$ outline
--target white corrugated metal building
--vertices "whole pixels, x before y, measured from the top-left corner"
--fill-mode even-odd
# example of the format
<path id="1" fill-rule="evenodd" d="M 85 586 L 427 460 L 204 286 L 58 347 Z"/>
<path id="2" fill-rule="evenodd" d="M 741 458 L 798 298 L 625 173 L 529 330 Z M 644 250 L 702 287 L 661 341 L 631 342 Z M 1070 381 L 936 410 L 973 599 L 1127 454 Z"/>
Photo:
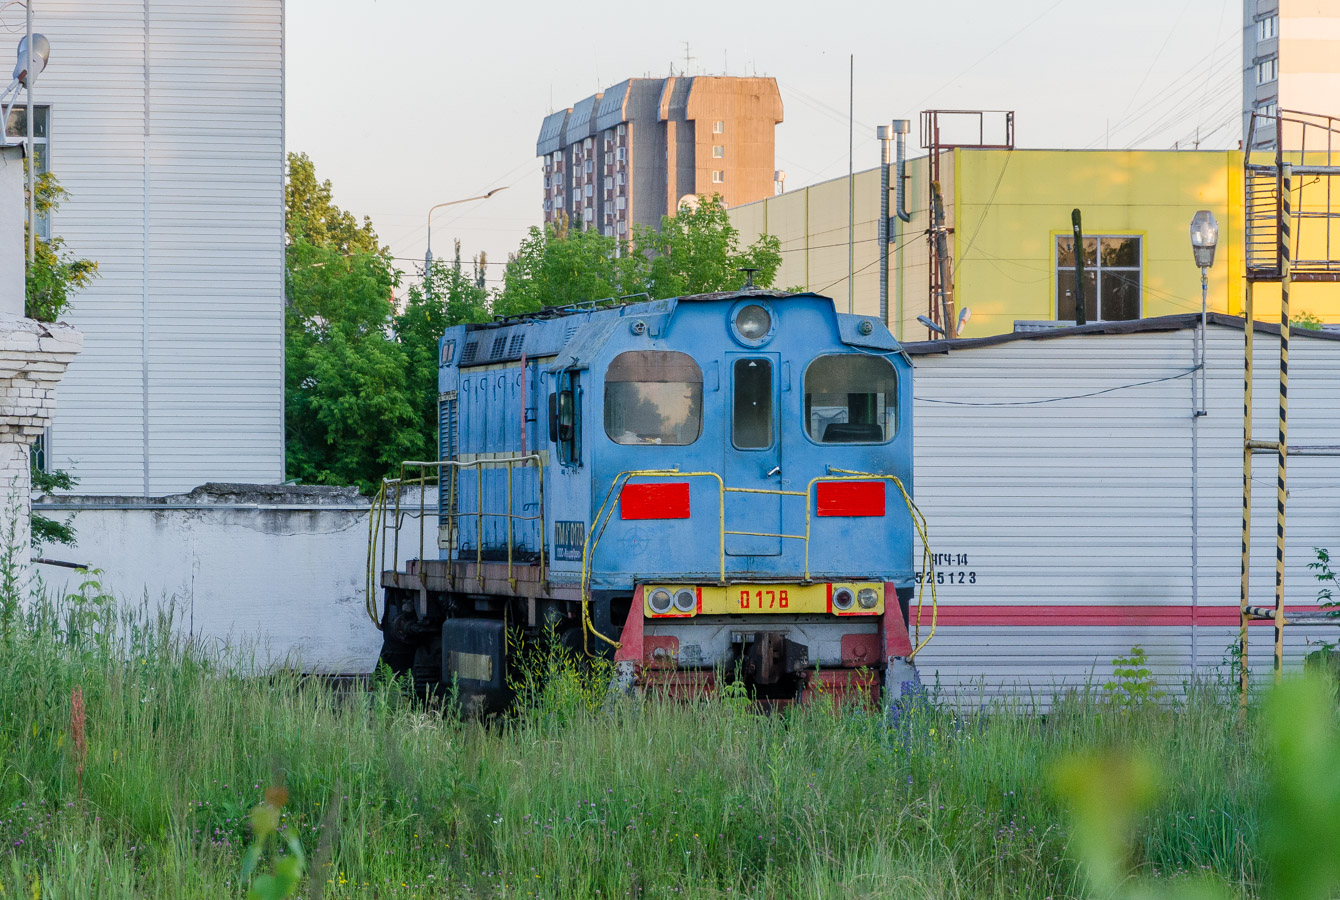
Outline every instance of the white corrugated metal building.
<path id="1" fill-rule="evenodd" d="M 49 464 L 77 475 L 81 494 L 160 495 L 189 490 L 207 481 L 273 483 L 283 479 L 284 71 L 282 0 L 41 0 L 34 4 L 35 28 L 50 37 L 51 63 L 35 84 L 35 102 L 50 109 L 46 137 L 50 167 L 72 196 L 54 216 L 52 227 L 76 254 L 98 261 L 101 277 L 77 297 L 67 320 L 85 334 L 84 350 L 66 375 L 50 435 Z"/>
<path id="2" fill-rule="evenodd" d="M 1205 415 L 1197 419 L 1197 452 L 1193 455 L 1196 314 L 966 340 L 908 345 L 915 362 L 915 488 L 942 574 L 938 634 L 918 660 L 922 675 L 961 697 L 1005 691 L 1050 696 L 1058 686 L 1109 679 L 1114 658 L 1138 643 L 1148 651 L 1157 672 L 1174 686 L 1195 667 L 1203 672 L 1221 664 L 1237 636 L 1241 547 L 1243 403 L 1243 320 L 1211 314 L 1206 338 Z M 1340 551 L 1340 459 L 1334 456 L 1290 457 L 1285 607 L 1316 608 L 1317 584 L 1307 566 L 1318 546 Z M 1289 444 L 1340 445 L 1340 418 L 1334 414 L 1340 379 L 1340 339 L 1328 334 L 1294 330 L 1290 353 Z M 1256 455 L 1253 478 L 1252 603 L 1274 606 L 1276 456 Z M 1278 327 L 1256 324 L 1254 400 L 1256 439 L 1277 437 Z M 1336 627 L 1286 628 L 1286 661 L 1298 664 L 1309 638 L 1340 638 Z M 1258 673 L 1270 670 L 1273 632 L 1265 623 L 1250 630 L 1250 661 Z M 1198 497 L 1198 552 L 1192 555 L 1193 479 Z"/>

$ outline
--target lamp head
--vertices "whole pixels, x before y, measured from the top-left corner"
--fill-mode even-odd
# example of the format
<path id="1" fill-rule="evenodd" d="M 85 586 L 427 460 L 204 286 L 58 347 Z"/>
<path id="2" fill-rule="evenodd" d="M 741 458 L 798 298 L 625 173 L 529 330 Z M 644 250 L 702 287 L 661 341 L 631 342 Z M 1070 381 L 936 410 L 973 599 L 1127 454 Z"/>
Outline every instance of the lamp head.
<path id="1" fill-rule="evenodd" d="M 39 33 L 33 33 L 33 76 L 40 75 L 44 69 L 50 56 L 50 44 L 47 38 Z M 27 35 L 19 41 L 17 52 L 17 60 L 13 73 L 13 78 L 28 88 L 28 58 Z"/>
<path id="2" fill-rule="evenodd" d="M 1212 267 L 1218 238 L 1218 224 L 1212 212 L 1208 210 L 1199 210 L 1194 216 L 1190 225 L 1190 236 L 1195 264 L 1202 269 Z"/>

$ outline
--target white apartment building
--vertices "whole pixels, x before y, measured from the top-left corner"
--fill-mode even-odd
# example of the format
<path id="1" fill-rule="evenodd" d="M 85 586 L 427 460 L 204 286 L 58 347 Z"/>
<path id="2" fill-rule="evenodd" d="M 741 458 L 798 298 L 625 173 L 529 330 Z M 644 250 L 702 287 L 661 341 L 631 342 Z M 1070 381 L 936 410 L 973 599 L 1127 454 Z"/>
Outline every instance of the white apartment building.
<path id="1" fill-rule="evenodd" d="M 1251 114 L 1255 111 L 1271 116 L 1283 109 L 1340 117 L 1340 0 L 1245 0 L 1243 27 L 1243 141 L 1248 142 Z M 1256 148 L 1273 147 L 1275 142 L 1274 126 L 1258 125 L 1256 134 L 1251 139 Z"/>
<path id="2" fill-rule="evenodd" d="M 75 299 L 66 320 L 85 334 L 84 347 L 59 388 L 58 408 L 46 442 L 46 464 L 79 477 L 78 494 L 158 496 L 190 490 L 205 482 L 277 483 L 284 478 L 284 13 L 282 0 L 32 0 L 36 30 L 48 36 L 52 48 L 48 68 L 34 83 L 39 165 L 54 172 L 71 195 L 48 224 L 74 254 L 97 261 L 100 277 Z M 0 13 L 0 41 L 7 56 L 22 33 L 23 9 L 12 5 Z M 25 124 L 17 110 L 6 124 L 7 134 L 22 134 Z"/>

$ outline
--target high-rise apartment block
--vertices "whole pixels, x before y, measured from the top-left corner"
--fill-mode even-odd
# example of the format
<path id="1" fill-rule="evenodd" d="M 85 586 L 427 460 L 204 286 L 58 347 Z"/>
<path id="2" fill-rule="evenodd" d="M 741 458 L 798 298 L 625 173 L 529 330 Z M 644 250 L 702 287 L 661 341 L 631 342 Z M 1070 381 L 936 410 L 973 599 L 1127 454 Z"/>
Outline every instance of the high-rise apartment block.
<path id="1" fill-rule="evenodd" d="M 1272 123 L 1258 122 L 1255 134 L 1248 136 L 1252 111 L 1273 117 L 1279 109 L 1340 116 L 1340 0 L 1245 0 L 1243 30 L 1243 139 L 1252 141 L 1254 148 L 1272 148 L 1277 140 Z M 1287 133 L 1283 138 L 1286 145 L 1292 142 Z"/>
<path id="2" fill-rule="evenodd" d="M 687 198 L 720 194 L 727 207 L 755 201 L 774 194 L 774 132 L 783 115 L 776 80 L 764 77 L 673 77 L 629 79 L 544 118 L 537 142 L 537 155 L 543 159 L 545 224 L 563 220 L 619 238 L 628 238 L 635 223 L 655 228 Z"/>

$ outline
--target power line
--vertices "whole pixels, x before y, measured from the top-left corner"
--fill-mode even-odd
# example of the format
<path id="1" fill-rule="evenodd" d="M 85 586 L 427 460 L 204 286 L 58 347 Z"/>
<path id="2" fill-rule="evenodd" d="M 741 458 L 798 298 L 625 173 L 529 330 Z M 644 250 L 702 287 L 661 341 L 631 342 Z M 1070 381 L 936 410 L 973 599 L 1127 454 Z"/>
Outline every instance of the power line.
<path id="1" fill-rule="evenodd" d="M 1037 400 L 982 402 L 945 400 L 914 396 L 914 400 L 921 402 L 945 405 L 973 407 L 1008 407 L 1040 405 L 1093 397 L 1117 391 L 1171 381 L 1185 377 L 1197 371 L 1196 367 L 1174 375 L 1126 384 L 1091 392 Z"/>

